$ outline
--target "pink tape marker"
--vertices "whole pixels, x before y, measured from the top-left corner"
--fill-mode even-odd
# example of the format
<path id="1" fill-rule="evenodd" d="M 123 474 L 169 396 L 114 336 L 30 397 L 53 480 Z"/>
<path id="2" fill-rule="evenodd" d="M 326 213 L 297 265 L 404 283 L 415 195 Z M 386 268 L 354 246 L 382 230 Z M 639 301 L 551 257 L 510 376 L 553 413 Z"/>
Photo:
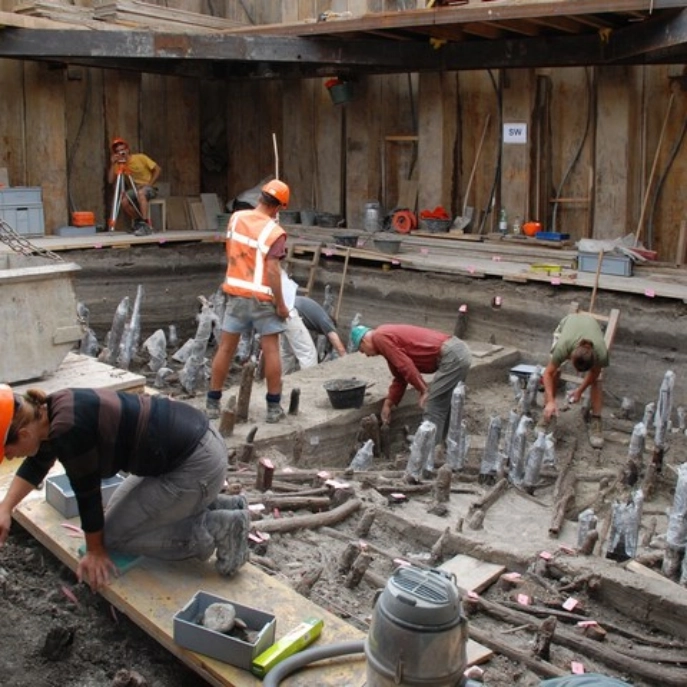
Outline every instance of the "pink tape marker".
<path id="1" fill-rule="evenodd" d="M 474 266 L 471 265 L 467 267 L 467 271 L 471 274 L 474 274 L 475 272 L 476 271 Z"/>
<path id="2" fill-rule="evenodd" d="M 578 600 L 572 597 L 569 597 L 562 605 L 563 609 L 569 612 L 570 612 L 579 604 Z"/>
<path id="3" fill-rule="evenodd" d="M 554 277 L 555 278 L 551 278 L 550 283 L 553 285 L 560 285 L 561 283 L 561 282 L 560 278 Z"/>
<path id="4" fill-rule="evenodd" d="M 646 297 L 653 298 L 655 297 L 655 292 L 653 289 L 647 288 L 644 293 Z"/>
<path id="5" fill-rule="evenodd" d="M 576 675 L 581 675 L 585 673 L 584 665 L 580 662 L 573 661 L 572 663 L 571 661 L 571 672 Z"/>

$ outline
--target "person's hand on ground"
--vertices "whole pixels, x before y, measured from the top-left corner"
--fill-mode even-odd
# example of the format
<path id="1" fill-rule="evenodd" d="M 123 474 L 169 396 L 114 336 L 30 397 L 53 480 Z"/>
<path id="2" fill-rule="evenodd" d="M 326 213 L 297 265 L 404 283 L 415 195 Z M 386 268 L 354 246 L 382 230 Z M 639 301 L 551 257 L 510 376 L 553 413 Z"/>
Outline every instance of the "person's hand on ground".
<path id="1" fill-rule="evenodd" d="M 79 562 L 77 569 L 77 577 L 80 582 L 87 582 L 93 591 L 98 591 L 109 584 L 111 575 L 116 575 L 117 568 L 104 549 L 100 552 L 94 552 L 88 551 Z"/>
<path id="2" fill-rule="evenodd" d="M 558 415 L 558 409 L 555 400 L 547 403 L 544 408 L 543 415 L 545 421 L 547 422 L 553 417 Z"/>
<path id="3" fill-rule="evenodd" d="M 574 404 L 580 402 L 582 396 L 582 392 L 579 387 L 578 388 L 571 392 L 568 396 L 568 402 L 572 404 Z"/>

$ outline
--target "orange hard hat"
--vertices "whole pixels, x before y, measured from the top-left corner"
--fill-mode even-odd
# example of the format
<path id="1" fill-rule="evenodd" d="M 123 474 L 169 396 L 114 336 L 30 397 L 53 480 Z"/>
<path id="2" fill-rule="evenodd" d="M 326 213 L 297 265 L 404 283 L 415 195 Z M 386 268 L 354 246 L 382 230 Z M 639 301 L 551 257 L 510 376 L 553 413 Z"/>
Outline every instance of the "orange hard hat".
<path id="1" fill-rule="evenodd" d="M 264 185 L 261 190 L 264 193 L 276 199 L 284 207 L 288 206 L 290 195 L 290 191 L 288 186 L 283 182 L 279 180 L 272 180 Z"/>
<path id="2" fill-rule="evenodd" d="M 10 387 L 5 384 L 0 384 L 0 438 L 2 441 L 0 445 L 0 463 L 4 459 L 5 453 L 5 444 L 14 415 L 14 410 L 15 406 L 14 395 Z"/>
<path id="3" fill-rule="evenodd" d="M 126 140 L 120 137 L 117 137 L 112 140 L 111 144 L 111 148 L 114 153 L 116 147 L 120 145 L 124 145 L 128 150 L 129 146 Z"/>

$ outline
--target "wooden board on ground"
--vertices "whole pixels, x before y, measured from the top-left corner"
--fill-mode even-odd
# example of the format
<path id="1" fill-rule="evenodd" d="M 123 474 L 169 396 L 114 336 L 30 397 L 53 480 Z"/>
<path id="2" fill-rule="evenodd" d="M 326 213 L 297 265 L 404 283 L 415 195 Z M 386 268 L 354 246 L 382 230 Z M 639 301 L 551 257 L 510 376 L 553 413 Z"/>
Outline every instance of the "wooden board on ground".
<path id="1" fill-rule="evenodd" d="M 182 648 L 175 643 L 173 636 L 173 616 L 200 590 L 246 605 L 259 608 L 276 615 L 276 640 L 280 639 L 305 618 L 313 616 L 323 618 L 325 627 L 315 646 L 362 639 L 364 634 L 297 593 L 287 585 L 247 563 L 233 578 L 223 578 L 214 570 L 214 558 L 206 562 L 192 561 L 170 562 L 143 558 L 113 582 L 101 593 L 107 600 L 208 682 L 219 687 L 259 687 L 261 680 L 244 670 Z M 42 492 L 35 492 L 16 509 L 14 516 L 19 523 L 72 570 L 76 569 L 78 547 L 83 541 L 62 525 L 64 518 L 45 501 Z M 346 658 L 300 671 L 284 683 L 290 687 L 341 685 L 361 687 L 366 683 L 364 654 L 356 654 Z M 69 524 L 79 524 L 76 517 Z"/>
<path id="2" fill-rule="evenodd" d="M 485 562 L 467 555 L 459 554 L 444 562 L 439 568 L 444 571 L 455 575 L 457 584 L 462 589 L 479 593 L 495 582 L 506 570 L 505 566 Z"/>
<path id="3" fill-rule="evenodd" d="M 48 393 L 67 388 L 95 388 L 130 391 L 138 393 L 143 391 L 146 383 L 146 378 L 142 375 L 137 374 L 102 363 L 91 357 L 85 355 L 69 352 L 55 373 L 46 378 L 23 383 L 12 387 L 15 393 L 22 393 L 31 388 L 38 388 Z"/>
<path id="4" fill-rule="evenodd" d="M 166 199 L 167 207 L 167 231 L 188 231 L 192 226 L 186 197 L 182 196 L 171 196 Z"/>
<path id="5" fill-rule="evenodd" d="M 412 236 L 414 237 L 436 239 L 446 239 L 462 241 L 479 242 L 483 242 L 483 237 L 478 234 L 465 233 L 454 231 L 435 233 L 413 231 Z"/>
<path id="6" fill-rule="evenodd" d="M 467 343 L 473 357 L 480 358 L 486 358 L 494 354 L 504 350 L 504 346 L 482 342 L 467 341 Z"/>
<path id="7" fill-rule="evenodd" d="M 204 208 L 206 219 L 206 225 L 209 230 L 218 230 L 218 216 L 222 211 L 220 206 L 219 197 L 214 193 L 201 193 L 200 197 Z"/>
<path id="8" fill-rule="evenodd" d="M 491 659 L 494 653 L 492 650 L 477 642 L 471 639 L 468 639 L 466 647 L 466 653 L 467 665 L 470 666 L 484 663 Z"/>
<path id="9" fill-rule="evenodd" d="M 189 201 L 188 205 L 192 227 L 196 231 L 205 231 L 209 230 L 207 226 L 207 220 L 203 203 L 199 201 Z"/>

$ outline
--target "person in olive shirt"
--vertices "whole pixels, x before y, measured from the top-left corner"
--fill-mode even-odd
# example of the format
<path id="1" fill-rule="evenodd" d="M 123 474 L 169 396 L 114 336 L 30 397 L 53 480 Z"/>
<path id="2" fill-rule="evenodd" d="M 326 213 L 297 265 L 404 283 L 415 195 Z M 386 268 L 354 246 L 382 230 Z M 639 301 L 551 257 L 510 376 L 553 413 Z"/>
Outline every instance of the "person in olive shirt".
<path id="1" fill-rule="evenodd" d="M 48 395 L 34 388 L 21 396 L 14 394 L 8 385 L 0 385 L 0 459 L 27 456 L 19 467 L 0 506 L 0 547 L 8 537 L 13 509 L 44 480 L 57 459 L 63 465 L 76 497 L 87 549 L 77 565 L 77 577 L 99 591 L 117 571 L 109 552 L 171 560 L 194 558 L 206 560 L 216 551 L 216 568 L 222 575 L 231 575 L 246 562 L 250 518 L 245 498 L 219 495 L 226 479 L 227 453 L 225 442 L 202 412 L 185 403 L 160 396 L 91 389 L 66 389 Z M 105 512 L 102 505 L 101 480 L 121 472 L 129 473 L 112 496 Z"/>
<path id="2" fill-rule="evenodd" d="M 602 432 L 601 416 L 603 404 L 603 393 L 601 377 L 602 368 L 609 366 L 609 354 L 600 325 L 593 316 L 583 313 L 574 313 L 563 318 L 555 330 L 550 360 L 542 376 L 545 394 L 544 422 L 548 423 L 552 417 L 559 414 L 555 398 L 560 375 L 560 368 L 568 359 L 579 373 L 585 373 L 582 383 L 569 396 L 569 400 L 574 403 L 579 402 L 586 389 L 590 387 L 591 419 L 589 430 L 589 440 L 592 448 L 602 448 L 604 443 Z"/>
<path id="3" fill-rule="evenodd" d="M 440 444 L 445 440 L 448 430 L 453 390 L 459 382 L 465 381 L 471 365 L 472 357 L 467 345 L 459 338 L 434 330 L 406 324 L 386 324 L 373 329 L 363 326 L 355 326 L 351 332 L 352 350 L 361 352 L 368 356 L 382 355 L 386 360 L 393 377 L 381 411 L 382 423 L 389 423 L 393 408 L 399 405 L 408 385 L 414 387 L 419 395 L 419 404 L 423 411 L 423 419 L 433 422 L 436 427 L 436 443 Z M 423 374 L 435 373 L 429 385 L 424 379 Z"/>

